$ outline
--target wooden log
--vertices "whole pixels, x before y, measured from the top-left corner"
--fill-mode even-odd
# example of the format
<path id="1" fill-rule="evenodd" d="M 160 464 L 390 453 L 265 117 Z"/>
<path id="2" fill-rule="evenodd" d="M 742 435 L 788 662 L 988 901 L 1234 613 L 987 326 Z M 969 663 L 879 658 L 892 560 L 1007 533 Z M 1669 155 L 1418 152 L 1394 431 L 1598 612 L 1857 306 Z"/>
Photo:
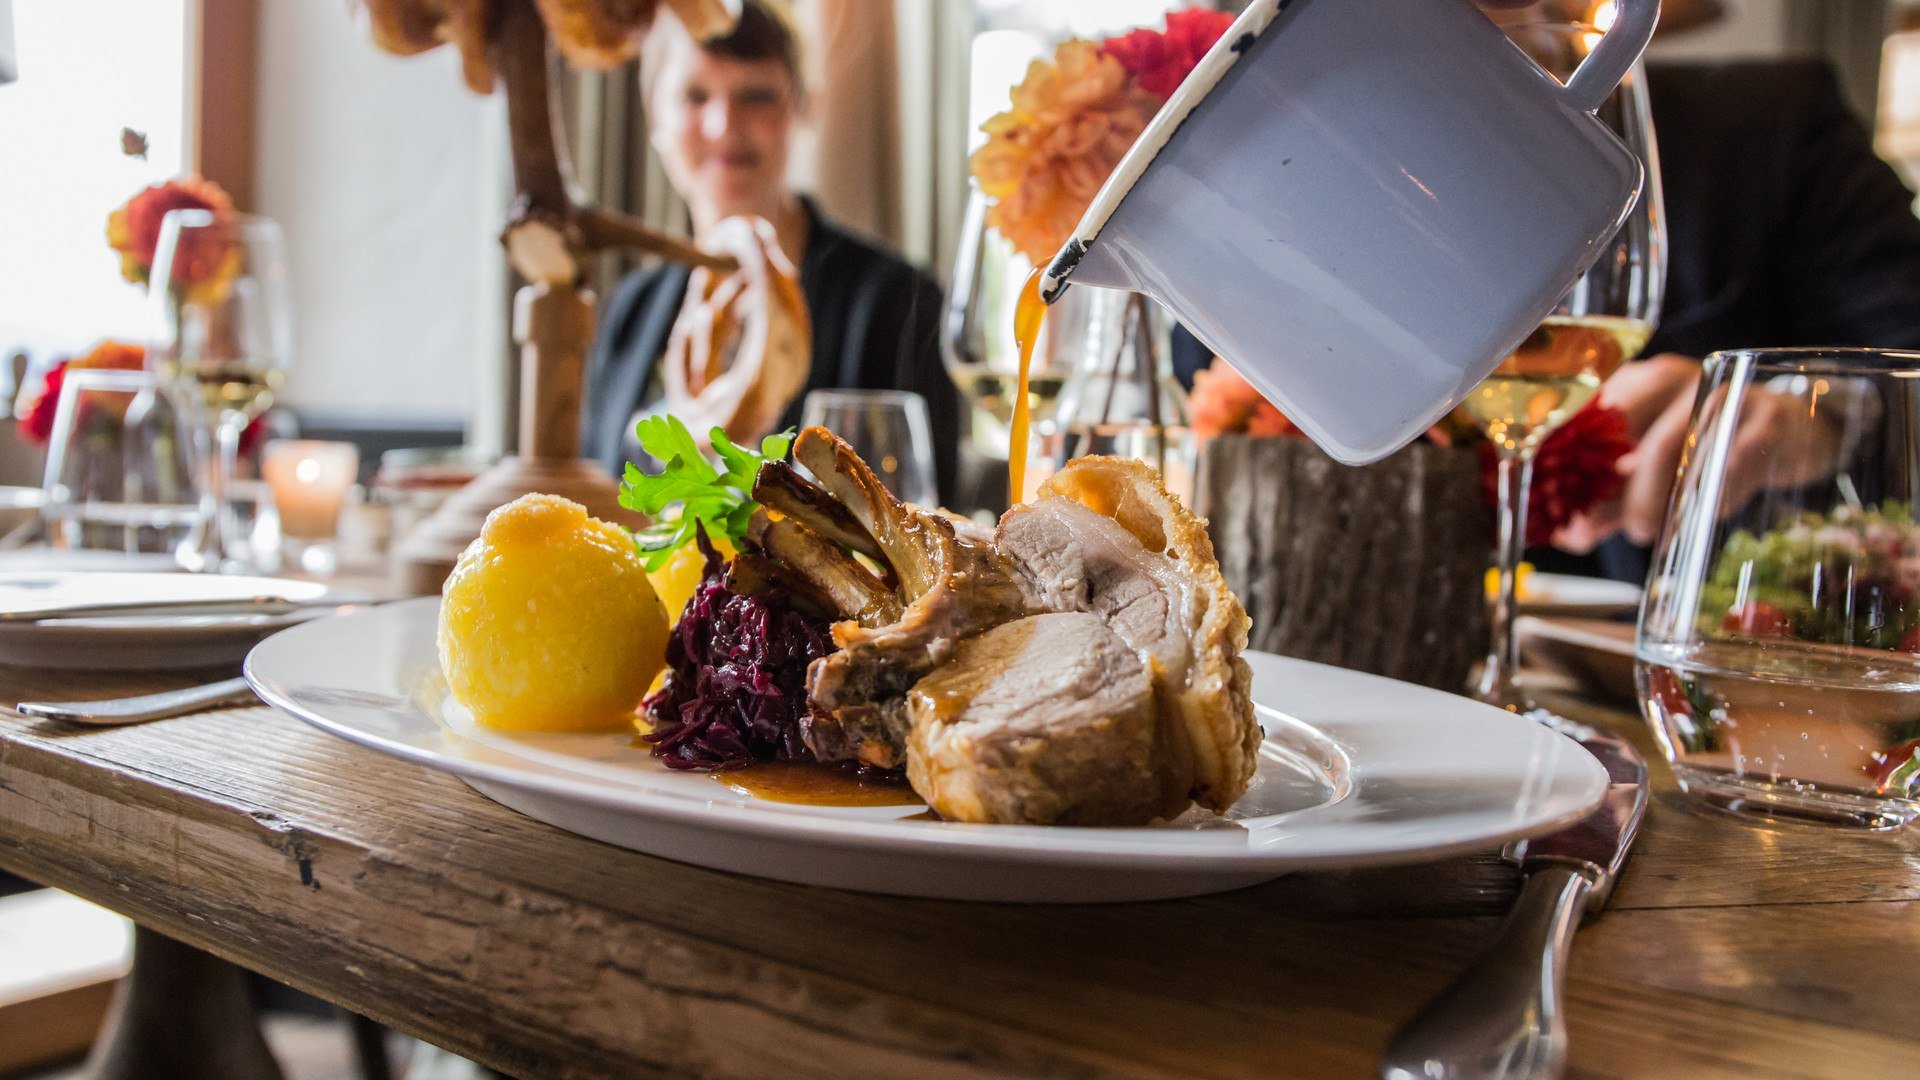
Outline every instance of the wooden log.
<path id="1" fill-rule="evenodd" d="M 1380 674 L 1452 691 L 1464 690 L 1469 670 L 1487 649 L 1484 573 L 1491 559 L 1493 523 L 1483 497 L 1478 456 L 1470 450 L 1418 444 L 1372 466 L 1344 467 L 1305 439 L 1225 436 L 1210 441 L 1203 452 L 1196 503 L 1209 524 L 1224 575 L 1249 612 L 1253 648 Z"/>

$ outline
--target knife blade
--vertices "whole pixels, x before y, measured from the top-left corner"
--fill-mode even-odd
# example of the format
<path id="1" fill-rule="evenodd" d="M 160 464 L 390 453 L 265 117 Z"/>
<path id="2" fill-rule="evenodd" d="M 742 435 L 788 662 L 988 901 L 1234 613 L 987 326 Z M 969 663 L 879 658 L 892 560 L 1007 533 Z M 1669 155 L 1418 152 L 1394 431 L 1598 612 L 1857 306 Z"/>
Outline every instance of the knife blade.
<path id="1" fill-rule="evenodd" d="M 1636 836 L 1649 799 L 1648 768 L 1642 756 L 1625 738 L 1563 721 L 1556 726 L 1595 756 L 1608 773 L 1609 785 L 1598 808 L 1574 825 L 1543 837 L 1513 842 L 1502 855 L 1528 873 L 1553 864 L 1571 866 L 1587 875 L 1594 882 L 1586 903 L 1591 914 L 1604 907 Z"/>
<path id="2" fill-rule="evenodd" d="M 1556 718 L 1549 724 L 1593 753 L 1608 773 L 1609 785 L 1596 809 L 1571 827 L 1541 838 L 1511 843 L 1502 855 L 1522 868 L 1523 884 L 1515 906 L 1485 952 L 1392 1038 L 1383 1057 L 1385 1080 L 1543 1080 L 1561 1076 L 1566 1066 L 1567 1038 L 1563 1006 L 1564 970 L 1571 942 L 1585 915 L 1604 908 L 1627 857 L 1650 798 L 1645 760 L 1625 739 Z"/>

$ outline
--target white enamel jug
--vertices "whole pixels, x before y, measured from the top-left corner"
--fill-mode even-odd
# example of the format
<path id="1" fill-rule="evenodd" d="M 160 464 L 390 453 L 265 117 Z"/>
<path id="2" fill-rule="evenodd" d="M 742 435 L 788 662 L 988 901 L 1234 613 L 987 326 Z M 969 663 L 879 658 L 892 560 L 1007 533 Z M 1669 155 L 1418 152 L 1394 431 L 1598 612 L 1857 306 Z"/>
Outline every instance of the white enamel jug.
<path id="1" fill-rule="evenodd" d="M 1139 291 L 1163 303 L 1335 458 L 1353 465 L 1377 460 L 1410 441 L 1442 417 L 1538 326 L 1616 232 L 1642 188 L 1643 165 L 1593 114 L 1644 51 L 1658 17 L 1658 0 L 1619 0 L 1617 19 L 1565 86 L 1537 65 L 1468 0 L 1255 0 L 1186 80 L 1122 161 L 1044 277 L 1043 295 L 1051 301 L 1070 283 Z"/>

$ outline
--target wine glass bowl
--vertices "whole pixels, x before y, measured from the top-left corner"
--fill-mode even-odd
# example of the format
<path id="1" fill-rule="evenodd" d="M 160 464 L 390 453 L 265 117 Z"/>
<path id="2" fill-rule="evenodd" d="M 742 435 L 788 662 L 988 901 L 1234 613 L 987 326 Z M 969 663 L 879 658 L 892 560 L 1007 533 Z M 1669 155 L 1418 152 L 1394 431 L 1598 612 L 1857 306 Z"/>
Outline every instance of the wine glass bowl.
<path id="1" fill-rule="evenodd" d="M 918 394 L 897 390 L 821 389 L 808 392 L 802 406 L 802 427 L 823 426 L 847 442 L 868 464 L 884 485 L 900 500 L 929 508 L 940 506 L 933 461 L 933 449 L 927 401 Z"/>

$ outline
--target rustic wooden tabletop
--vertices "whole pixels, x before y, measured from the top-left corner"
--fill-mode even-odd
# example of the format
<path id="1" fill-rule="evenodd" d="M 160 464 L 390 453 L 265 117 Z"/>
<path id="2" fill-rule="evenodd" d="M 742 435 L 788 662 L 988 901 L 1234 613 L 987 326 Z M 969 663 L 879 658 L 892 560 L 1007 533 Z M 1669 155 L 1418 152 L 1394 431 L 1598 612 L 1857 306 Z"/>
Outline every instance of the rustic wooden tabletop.
<path id="1" fill-rule="evenodd" d="M 1511 872 L 1490 855 L 1410 868 L 1297 875 L 1236 893 L 1187 901 L 1091 907 L 977 905 L 873 896 L 787 885 L 665 862 L 566 834 L 495 805 L 454 780 L 344 743 L 260 706 L 108 730 L 0 716 L 0 866 L 120 910 L 141 923 L 520 1077 L 1371 1077 L 1387 1036 L 1452 977 L 1486 939 L 1515 888 Z M 1576 942 L 1569 991 L 1574 1076 L 1882 1077 L 1919 1074 L 1920 830 L 1877 836 L 1750 825 L 1689 810 L 1659 763 L 1654 805 L 1611 909 Z M 162 689 L 155 676 L 84 677 L 0 670 L 0 700 L 71 698 Z M 1655 757 L 1642 724 L 1628 712 L 1556 698 L 1576 718 L 1630 732 Z"/>

